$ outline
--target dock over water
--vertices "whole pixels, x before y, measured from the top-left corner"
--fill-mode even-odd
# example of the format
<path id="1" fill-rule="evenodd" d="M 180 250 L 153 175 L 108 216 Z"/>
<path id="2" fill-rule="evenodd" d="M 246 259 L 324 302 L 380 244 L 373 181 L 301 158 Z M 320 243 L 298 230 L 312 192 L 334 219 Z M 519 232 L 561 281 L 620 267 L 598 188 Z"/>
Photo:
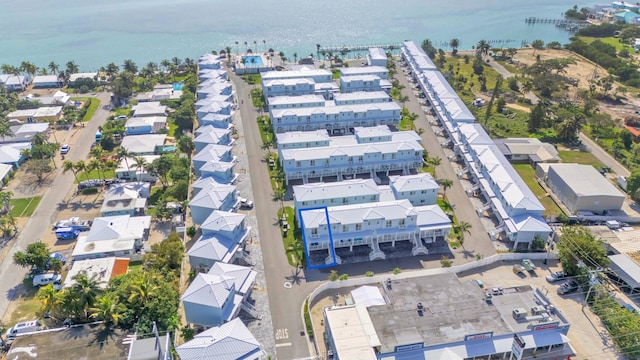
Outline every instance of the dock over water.
<path id="1" fill-rule="evenodd" d="M 354 45 L 332 46 L 323 46 L 317 45 L 317 52 L 323 52 L 327 53 L 329 52 L 336 53 L 356 51 L 365 51 L 371 48 L 381 48 L 387 50 L 396 50 L 402 48 L 402 43 L 396 43 L 392 44 L 382 44 L 360 45 Z"/>

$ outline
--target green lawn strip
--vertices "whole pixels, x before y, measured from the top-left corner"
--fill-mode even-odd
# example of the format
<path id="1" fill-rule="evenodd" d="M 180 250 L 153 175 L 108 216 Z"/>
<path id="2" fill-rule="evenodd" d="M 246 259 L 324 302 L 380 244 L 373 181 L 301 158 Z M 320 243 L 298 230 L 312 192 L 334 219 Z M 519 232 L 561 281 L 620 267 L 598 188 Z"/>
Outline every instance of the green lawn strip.
<path id="1" fill-rule="evenodd" d="M 114 115 L 115 117 L 123 115 L 128 116 L 129 116 L 131 112 L 131 108 L 125 107 L 123 108 L 118 108 L 111 110 L 115 113 Z"/>
<path id="2" fill-rule="evenodd" d="M 13 199 L 10 200 L 11 207 L 12 205 L 11 213 L 13 217 L 30 217 L 33 213 L 37 207 L 42 197 L 37 195 L 36 197 Z"/>
<path id="3" fill-rule="evenodd" d="M 452 247 L 459 247 L 460 245 L 459 241 L 456 240 L 456 236 L 457 234 L 455 230 L 456 225 L 458 224 L 458 220 L 451 206 L 448 201 L 444 199 L 439 197 L 437 200 L 437 205 L 442 209 L 445 214 L 450 215 L 452 228 L 451 229 L 448 238 L 448 244 Z"/>
<path id="4" fill-rule="evenodd" d="M 611 37 L 601 38 L 582 36 L 578 37 L 586 43 L 589 44 L 597 40 L 599 40 L 602 42 L 614 46 L 617 52 L 618 52 L 625 48 L 625 47 L 629 49 L 632 54 L 634 52 L 631 46 L 626 45 L 622 43 L 620 38 Z"/>
<path id="5" fill-rule="evenodd" d="M 399 128 L 401 131 L 405 131 L 412 130 L 412 121 L 411 121 L 406 117 L 402 117 L 400 122 L 399 124 Z"/>
<path id="6" fill-rule="evenodd" d="M 515 75 L 516 74 L 521 74 L 522 72 L 522 70 L 515 65 L 504 60 L 499 60 L 498 63 L 511 73 Z"/>
<path id="7" fill-rule="evenodd" d="M 286 255 L 288 261 L 291 266 L 297 267 L 300 263 L 304 263 L 305 255 L 303 245 L 302 235 L 300 230 L 297 225 L 297 222 L 294 215 L 294 209 L 291 207 L 285 207 L 284 209 L 278 209 L 278 218 L 283 220 L 283 210 L 287 220 L 286 220 L 289 226 L 289 230 L 285 237 L 283 231 L 281 231 Z"/>
<path id="8" fill-rule="evenodd" d="M 168 128 L 167 135 L 171 137 L 175 137 L 175 133 L 178 128 L 178 127 L 173 121 L 169 121 L 168 124 Z"/>
<path id="9" fill-rule="evenodd" d="M 129 264 L 129 271 L 135 271 L 133 270 L 141 269 L 142 267 L 143 262 L 141 261 L 131 261 Z"/>
<path id="10" fill-rule="evenodd" d="M 558 152 L 560 157 L 564 163 L 575 163 L 588 165 L 592 165 L 599 169 L 605 165 L 600 161 L 592 154 L 590 152 L 569 150 L 562 150 Z"/>
<path id="11" fill-rule="evenodd" d="M 115 178 L 115 170 L 97 171 L 99 170 L 92 170 L 87 173 L 88 172 L 82 172 L 77 175 L 77 177 L 80 182 L 88 180 L 99 179 L 110 179 Z"/>
<path id="12" fill-rule="evenodd" d="M 90 98 L 89 100 L 91 103 L 83 119 L 82 118 L 82 122 L 86 122 L 91 120 L 93 116 L 101 104 L 100 100 L 96 98 Z"/>
<path id="13" fill-rule="evenodd" d="M 552 215 L 558 216 L 562 214 L 562 211 L 553 200 L 539 184 L 535 178 L 535 170 L 528 164 L 513 164 L 514 169 L 515 169 L 527 185 L 545 208 L 543 215 L 547 216 Z"/>
<path id="14" fill-rule="evenodd" d="M 262 143 L 264 144 L 268 142 L 275 142 L 275 137 L 273 136 L 273 132 L 269 116 L 267 115 L 261 115 L 263 116 L 258 116 L 256 120 L 258 124 L 259 129 Z"/>

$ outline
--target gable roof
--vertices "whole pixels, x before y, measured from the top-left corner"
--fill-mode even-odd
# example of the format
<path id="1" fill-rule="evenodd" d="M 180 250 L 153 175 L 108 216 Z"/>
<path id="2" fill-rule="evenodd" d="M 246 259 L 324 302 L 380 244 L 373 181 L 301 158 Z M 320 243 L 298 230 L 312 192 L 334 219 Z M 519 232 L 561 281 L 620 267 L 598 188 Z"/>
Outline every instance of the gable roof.
<path id="1" fill-rule="evenodd" d="M 228 360 L 234 360 L 243 359 L 253 354 L 257 354 L 261 351 L 260 344 L 238 317 L 220 326 L 211 328 L 201 333 L 194 336 L 194 339 L 176 348 L 179 356 L 182 360 L 200 360 L 205 359 Z"/>
<path id="2" fill-rule="evenodd" d="M 189 203 L 189 207 L 198 207 L 212 209 L 219 209 L 224 203 L 227 196 L 236 192 L 236 186 L 232 185 L 216 185 L 203 189 L 195 196 L 192 199 Z"/>
<path id="3" fill-rule="evenodd" d="M 234 231 L 238 226 L 242 224 L 246 215 L 235 213 L 215 210 L 211 212 L 208 218 L 202 223 L 201 228 L 203 232 L 208 232 L 208 233 L 221 231 L 230 232 Z"/>
<path id="4" fill-rule="evenodd" d="M 430 189 L 438 189 L 439 185 L 435 179 L 428 173 L 419 173 L 414 175 L 396 176 L 390 176 L 389 179 L 390 186 L 398 192 L 415 191 L 425 190 Z"/>
<path id="5" fill-rule="evenodd" d="M 235 253 L 239 243 L 237 239 L 230 239 L 220 236 L 210 235 L 201 237 L 189 250 L 186 254 L 190 257 L 193 257 L 212 260 L 218 262 L 229 262 Z"/>
<path id="6" fill-rule="evenodd" d="M 234 284 L 233 278 L 226 276 L 214 275 L 202 273 L 199 273 L 181 297 L 181 301 L 193 303 L 217 308 L 221 308 L 231 294 Z"/>

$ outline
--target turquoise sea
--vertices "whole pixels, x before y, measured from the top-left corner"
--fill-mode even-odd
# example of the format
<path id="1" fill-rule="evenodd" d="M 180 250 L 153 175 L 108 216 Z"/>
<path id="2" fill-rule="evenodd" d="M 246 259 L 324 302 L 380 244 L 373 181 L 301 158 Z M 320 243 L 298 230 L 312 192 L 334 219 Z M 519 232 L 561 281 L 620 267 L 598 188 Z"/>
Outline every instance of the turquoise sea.
<path id="1" fill-rule="evenodd" d="M 132 59 L 140 65 L 172 57 L 195 58 L 203 53 L 231 46 L 234 52 L 246 50 L 244 42 L 255 51 L 273 48 L 291 58 L 295 51 L 299 57 L 315 52 L 315 44 L 334 46 L 399 42 L 409 39 L 419 42 L 428 37 L 439 47 L 454 37 L 460 39 L 462 49 L 469 49 L 481 39 L 502 43 L 506 47 L 520 47 L 523 41 L 541 40 L 567 42 L 570 34 L 550 24 L 527 25 L 523 19 L 529 17 L 560 18 L 562 13 L 575 4 L 575 0 L 403 0 L 395 1 L 385 0 L 179 0 L 118 0 L 98 1 L 76 0 L 54 1 L 32 0 L 0 0 L 0 64 L 18 65 L 23 61 L 29 61 L 43 67 L 52 60 L 62 65 L 72 59 L 85 71 L 95 70 L 111 61 L 121 65 L 124 59 Z M 577 4 L 581 7 L 592 4 Z"/>

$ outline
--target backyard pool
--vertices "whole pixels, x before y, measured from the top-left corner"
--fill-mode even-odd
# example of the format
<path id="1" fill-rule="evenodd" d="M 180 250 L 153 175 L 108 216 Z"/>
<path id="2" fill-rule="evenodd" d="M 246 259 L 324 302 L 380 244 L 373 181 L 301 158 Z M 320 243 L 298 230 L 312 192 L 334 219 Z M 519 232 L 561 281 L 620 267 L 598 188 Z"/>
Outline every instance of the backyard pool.
<path id="1" fill-rule="evenodd" d="M 177 83 L 173 83 L 173 90 L 176 91 L 181 91 L 183 86 L 183 83 L 181 82 L 175 82 Z"/>
<path id="2" fill-rule="evenodd" d="M 262 58 L 263 57 L 254 55 L 252 56 L 243 56 L 242 59 L 245 66 L 255 67 L 259 67 L 264 65 L 263 64 Z"/>

